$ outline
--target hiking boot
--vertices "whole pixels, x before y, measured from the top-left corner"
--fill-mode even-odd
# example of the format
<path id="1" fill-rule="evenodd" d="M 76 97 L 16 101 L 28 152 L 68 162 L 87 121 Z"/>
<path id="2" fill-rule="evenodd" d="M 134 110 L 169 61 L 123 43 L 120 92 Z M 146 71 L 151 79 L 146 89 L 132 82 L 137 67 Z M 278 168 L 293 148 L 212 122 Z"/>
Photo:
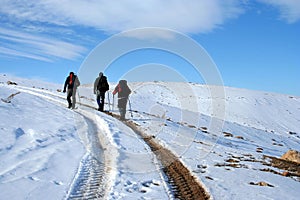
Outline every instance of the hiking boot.
<path id="1" fill-rule="evenodd" d="M 69 104 L 68 108 L 70 109 L 72 107 L 72 103 L 70 104 Z"/>
<path id="2" fill-rule="evenodd" d="M 123 121 L 125 121 L 126 120 L 124 116 L 120 116 L 120 120 Z"/>

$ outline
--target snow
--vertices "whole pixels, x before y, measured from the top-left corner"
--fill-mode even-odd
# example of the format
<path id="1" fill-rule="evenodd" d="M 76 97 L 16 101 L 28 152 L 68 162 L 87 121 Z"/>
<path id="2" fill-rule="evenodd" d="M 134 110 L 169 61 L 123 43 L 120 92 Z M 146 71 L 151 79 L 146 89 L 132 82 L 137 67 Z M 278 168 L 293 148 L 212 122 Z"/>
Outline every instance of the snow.
<path id="1" fill-rule="evenodd" d="M 2 199 L 47 199 L 50 193 L 53 199 L 59 199 L 63 197 L 69 186 L 69 182 L 73 177 L 79 162 L 84 153 L 84 149 L 81 141 L 76 132 L 78 128 L 73 122 L 73 114 L 60 106 L 44 100 L 39 97 L 33 96 L 29 94 L 23 93 L 16 96 L 11 104 L 1 103 L 0 106 L 1 110 L 0 133 L 1 140 L 0 147 L 0 152 L 1 162 L 0 166 L 1 196 Z M 18 90 L 0 85 L 1 97 L 6 97 Z"/>
<path id="2" fill-rule="evenodd" d="M 72 189 L 77 189 L 76 181 L 82 169 L 82 161 L 89 155 L 108 166 L 105 170 L 105 194 L 103 194 L 106 199 L 168 199 L 173 197 L 166 184 L 158 161 L 145 142 L 123 123 L 112 117 L 85 106 L 86 105 L 97 107 L 91 85 L 81 86 L 78 91 L 78 103 L 78 109 L 70 110 L 66 108 L 65 94 L 58 92 L 62 85 L 47 83 L 0 74 L 0 97 L 5 98 L 19 91 L 21 92 L 12 99 L 11 103 L 0 102 L 0 137 L 0 183 L 1 199 L 63 199 L 69 197 Z M 224 103 L 226 109 L 224 123 L 221 132 L 215 132 L 211 125 L 213 109 L 209 87 L 200 84 L 186 83 L 148 82 L 150 83 L 130 83 L 132 114 L 128 111 L 126 117 L 138 125 L 148 136 L 154 136 L 156 141 L 176 154 L 184 164 L 206 189 L 214 199 L 297 199 L 300 194 L 300 184 L 299 177 L 286 177 L 263 170 L 268 168 L 280 172 L 284 171 L 276 168 L 264 165 L 264 155 L 279 157 L 289 149 L 300 150 L 300 97 L 294 96 L 226 87 L 225 96 L 220 98 Z M 265 182 L 272 186 L 258 186 L 251 183 Z M 6 85 L 7 80 L 15 82 L 19 85 Z M 113 112 L 117 114 L 115 99 Z M 106 105 L 105 109 L 112 109 L 112 105 Z M 113 99 L 111 95 L 109 101 L 113 104 Z M 111 83 L 110 88 L 114 88 L 115 84 Z M 235 163 L 228 161 L 233 159 Z"/>

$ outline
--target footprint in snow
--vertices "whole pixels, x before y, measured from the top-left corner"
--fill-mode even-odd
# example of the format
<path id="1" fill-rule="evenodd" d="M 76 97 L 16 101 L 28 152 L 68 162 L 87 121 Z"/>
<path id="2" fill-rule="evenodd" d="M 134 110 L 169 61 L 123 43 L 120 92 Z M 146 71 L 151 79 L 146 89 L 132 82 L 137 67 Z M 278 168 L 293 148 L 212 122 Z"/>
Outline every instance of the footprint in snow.
<path id="1" fill-rule="evenodd" d="M 17 139 L 26 133 L 24 131 L 22 128 L 19 128 L 15 130 L 15 138 Z"/>

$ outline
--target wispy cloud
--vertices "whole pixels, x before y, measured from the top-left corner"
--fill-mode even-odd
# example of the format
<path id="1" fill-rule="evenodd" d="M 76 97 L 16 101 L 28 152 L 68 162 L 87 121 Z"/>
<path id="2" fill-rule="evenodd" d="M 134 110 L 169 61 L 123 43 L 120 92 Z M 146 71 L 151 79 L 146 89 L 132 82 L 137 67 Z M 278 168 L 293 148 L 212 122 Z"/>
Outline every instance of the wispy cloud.
<path id="1" fill-rule="evenodd" d="M 51 60 L 45 57 L 32 54 L 33 53 L 28 53 L 15 50 L 11 49 L 12 48 L 0 47 L 0 56 L 1 54 L 9 57 L 20 57 L 32 59 L 37 60 L 48 62 L 51 62 Z"/>
<path id="2" fill-rule="evenodd" d="M 21 20 L 44 22 L 60 25 L 81 25 L 98 28 L 108 32 L 117 32 L 133 28 L 148 27 L 160 27 L 173 29 L 187 33 L 199 33 L 209 31 L 224 23 L 228 19 L 238 16 L 242 11 L 237 0 L 191 0 L 187 1 L 179 0 L 170 0 L 166 1 L 158 0 L 116 0 L 112 1 L 108 0 L 44 0 L 28 1 L 12 0 L 2 0 L 0 11 L 8 16 Z"/>
<path id="3" fill-rule="evenodd" d="M 91 28 L 95 30 L 100 30 L 109 34 L 135 28 L 150 27 L 160 27 L 170 29 L 189 34 L 207 33 L 225 24 L 228 20 L 233 19 L 238 17 L 247 10 L 244 6 L 249 0 L 167 0 L 71 0 L 1 0 L 0 13 L 0 21 L 1 25 L 0 34 L 0 41 L 2 48 L 1 54 L 6 54 L 3 48 L 10 49 L 10 55 L 15 52 L 16 56 L 22 56 L 27 57 L 31 55 L 37 59 L 42 60 L 52 60 L 56 58 L 69 59 L 75 59 L 81 56 L 87 50 L 82 46 L 74 44 L 74 38 L 78 39 L 78 32 L 74 31 L 73 27 L 80 27 Z M 299 0 L 256 0 L 256 1 L 278 7 L 281 13 L 281 18 L 290 23 L 300 20 L 300 5 Z M 170 38 L 172 36 L 166 35 L 161 35 L 158 31 L 153 35 L 156 37 Z M 57 32 L 62 31 L 65 33 L 58 33 L 60 37 L 50 36 L 51 31 Z M 89 36 L 86 36 L 82 39 L 87 41 Z M 139 35 L 138 37 L 149 37 Z"/>
<path id="4" fill-rule="evenodd" d="M 279 9 L 280 13 L 280 18 L 288 22 L 289 23 L 294 23 L 300 20 L 300 1 L 298 0 L 257 0 L 260 2 L 271 5 Z"/>
<path id="5" fill-rule="evenodd" d="M 2 47 L 1 54 L 7 54 L 47 61 L 57 58 L 70 59 L 75 59 L 81 56 L 86 49 L 83 47 L 70 42 L 69 38 L 78 38 L 77 31 L 73 32 L 72 27 L 79 27 L 92 28 L 95 30 L 100 30 L 109 34 L 135 28 L 148 27 L 159 27 L 171 29 L 189 34 L 208 32 L 218 27 L 230 19 L 238 16 L 243 12 L 239 4 L 239 0 L 190 0 L 188 1 L 178 0 L 113 0 L 37 0 L 33 1 L 25 0 L 1 0 L 0 12 L 2 28 L 0 28 L 0 41 Z M 57 26 L 63 31 L 71 30 L 70 37 L 59 37 L 55 39 L 50 35 L 52 31 L 57 31 Z M 172 36 L 161 35 L 157 31 L 154 36 L 163 38 Z M 87 35 L 83 40 L 89 40 Z M 59 36 L 65 35 L 59 32 Z"/>
<path id="6" fill-rule="evenodd" d="M 3 43 L 1 48 L 0 53 L 5 55 L 6 54 L 12 56 L 29 58 L 44 61 L 50 62 L 52 60 L 56 58 L 60 58 L 72 60 L 80 57 L 82 53 L 86 51 L 84 47 L 55 39 L 48 37 L 36 36 L 28 33 L 17 31 L 9 30 L 11 29 L 0 28 L 0 42 Z"/>

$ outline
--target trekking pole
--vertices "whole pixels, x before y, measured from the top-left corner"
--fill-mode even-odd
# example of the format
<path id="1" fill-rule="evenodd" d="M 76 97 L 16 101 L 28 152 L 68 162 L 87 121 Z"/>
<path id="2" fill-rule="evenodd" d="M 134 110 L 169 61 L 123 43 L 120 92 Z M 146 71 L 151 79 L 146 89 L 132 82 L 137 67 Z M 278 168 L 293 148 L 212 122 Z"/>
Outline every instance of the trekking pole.
<path id="1" fill-rule="evenodd" d="M 129 105 L 131 116 L 132 119 L 133 117 L 131 105 L 130 98 L 128 98 L 129 102 Z"/>
<path id="2" fill-rule="evenodd" d="M 108 99 L 109 109 L 109 113 L 111 111 L 110 107 L 111 109 L 110 104 L 110 96 L 108 91 L 107 96 L 108 94 Z"/>
<path id="3" fill-rule="evenodd" d="M 112 113 L 114 110 L 114 94 L 113 96 L 113 100 L 112 109 Z"/>

